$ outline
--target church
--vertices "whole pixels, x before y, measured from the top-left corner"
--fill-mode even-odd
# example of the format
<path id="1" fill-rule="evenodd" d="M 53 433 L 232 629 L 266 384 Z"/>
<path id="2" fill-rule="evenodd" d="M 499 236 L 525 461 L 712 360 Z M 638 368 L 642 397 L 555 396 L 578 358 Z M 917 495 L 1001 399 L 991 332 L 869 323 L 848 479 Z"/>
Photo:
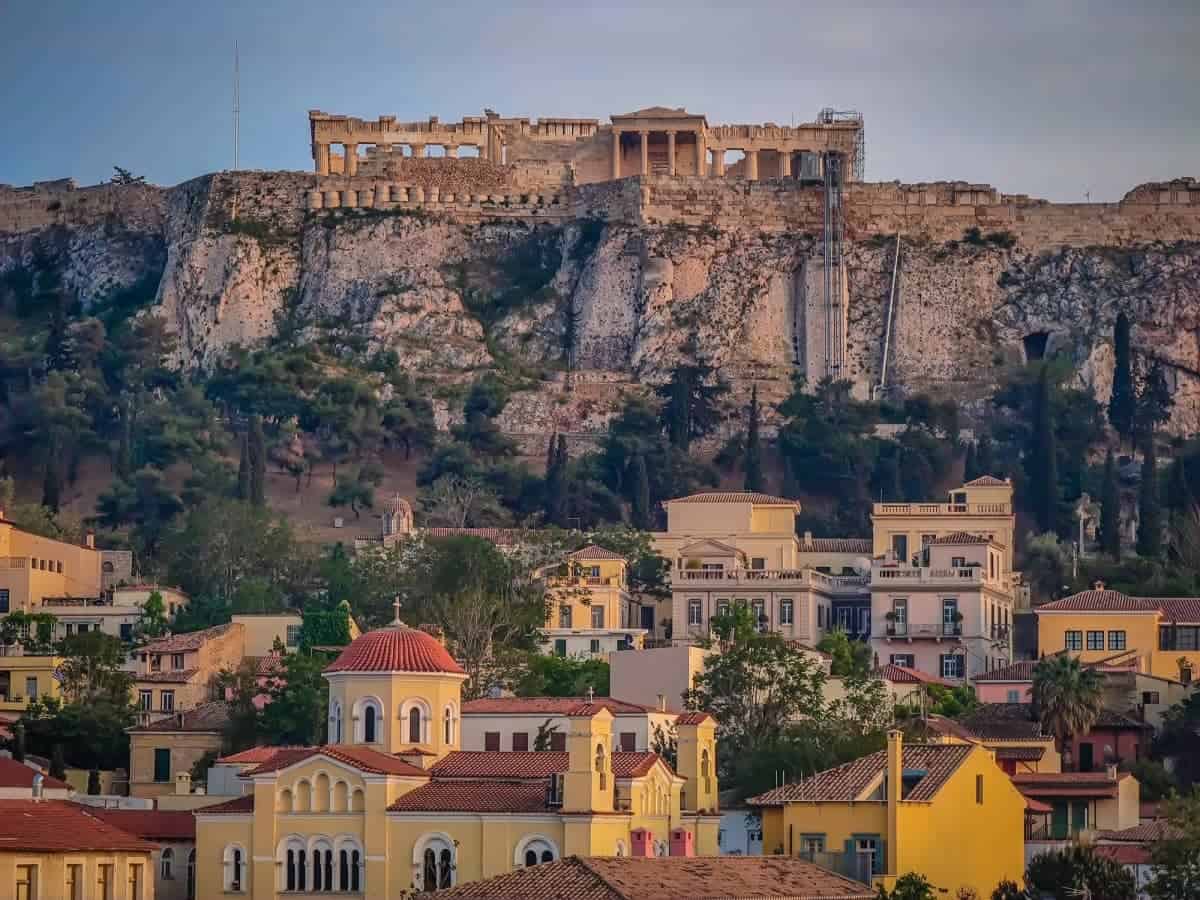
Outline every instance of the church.
<path id="1" fill-rule="evenodd" d="M 566 751 L 470 752 L 460 750 L 461 690 L 467 675 L 437 638 L 397 622 L 356 638 L 323 673 L 329 684 L 328 746 L 260 748 L 261 762 L 244 773 L 246 792 L 234 800 L 197 810 L 197 900 L 215 900 L 233 892 L 261 900 L 283 894 L 348 893 L 374 897 L 401 896 L 407 891 L 444 889 L 567 856 L 685 856 L 718 854 L 718 786 L 715 771 L 715 721 L 706 713 L 686 713 L 677 720 L 677 767 L 654 753 L 615 750 L 611 713 L 598 703 L 581 702 L 567 715 Z"/>

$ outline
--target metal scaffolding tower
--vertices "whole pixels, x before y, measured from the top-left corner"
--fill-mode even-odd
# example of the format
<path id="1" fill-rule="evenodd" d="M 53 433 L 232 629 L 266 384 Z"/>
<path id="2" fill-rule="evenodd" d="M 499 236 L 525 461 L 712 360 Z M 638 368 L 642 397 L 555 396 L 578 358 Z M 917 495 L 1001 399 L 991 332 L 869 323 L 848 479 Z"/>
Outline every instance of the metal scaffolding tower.
<path id="1" fill-rule="evenodd" d="M 842 187 L 845 158 L 841 152 L 828 151 L 823 154 L 822 162 L 824 194 L 823 264 L 826 374 L 835 380 L 844 378 L 845 322 L 843 271 L 844 216 Z"/>
<path id="2" fill-rule="evenodd" d="M 864 117 L 860 112 L 853 110 L 836 110 L 828 107 L 823 109 L 818 113 L 817 121 L 822 124 L 853 123 L 857 125 L 854 145 L 851 157 L 851 171 L 854 181 L 859 182 L 865 180 L 865 130 Z"/>

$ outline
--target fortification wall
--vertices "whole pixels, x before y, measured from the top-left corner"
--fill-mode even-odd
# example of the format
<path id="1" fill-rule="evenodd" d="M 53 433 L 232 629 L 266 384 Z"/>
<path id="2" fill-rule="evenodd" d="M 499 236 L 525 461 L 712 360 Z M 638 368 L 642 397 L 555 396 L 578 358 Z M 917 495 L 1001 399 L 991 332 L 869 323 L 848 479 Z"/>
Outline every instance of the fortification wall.
<path id="1" fill-rule="evenodd" d="M 61 179 L 18 188 L 0 184 L 0 233 L 18 233 L 44 229 L 56 226 L 85 226 L 101 223 L 107 219 L 116 219 L 129 230 L 157 231 L 162 228 L 166 190 L 152 185 L 139 184 L 127 185 L 104 184 L 79 188 L 72 179 Z"/>

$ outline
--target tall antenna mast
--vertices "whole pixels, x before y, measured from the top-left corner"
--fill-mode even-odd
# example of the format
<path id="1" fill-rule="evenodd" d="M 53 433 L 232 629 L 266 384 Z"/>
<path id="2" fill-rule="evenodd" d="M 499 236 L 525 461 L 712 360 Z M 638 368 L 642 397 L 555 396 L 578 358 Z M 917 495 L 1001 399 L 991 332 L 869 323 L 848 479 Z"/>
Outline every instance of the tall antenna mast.
<path id="1" fill-rule="evenodd" d="M 240 116 L 240 81 L 238 44 L 235 39 L 234 72 L 233 97 L 233 170 L 237 171 L 239 167 Z"/>

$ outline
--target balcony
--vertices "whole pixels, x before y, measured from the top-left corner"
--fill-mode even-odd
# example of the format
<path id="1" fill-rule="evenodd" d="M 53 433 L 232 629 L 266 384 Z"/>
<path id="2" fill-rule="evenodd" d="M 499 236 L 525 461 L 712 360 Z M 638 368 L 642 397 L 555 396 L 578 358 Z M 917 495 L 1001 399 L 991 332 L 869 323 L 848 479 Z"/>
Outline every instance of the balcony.
<path id="1" fill-rule="evenodd" d="M 963 631 L 962 622 L 926 624 L 887 622 L 885 628 L 885 637 L 907 640 L 926 639 L 939 640 L 961 638 Z"/>
<path id="2" fill-rule="evenodd" d="M 1011 503 L 957 503 L 873 503 L 873 515 L 877 517 L 882 516 L 918 516 L 969 515 L 1012 515 Z"/>
<path id="3" fill-rule="evenodd" d="M 909 586 L 927 585 L 941 587 L 969 587 L 980 586 L 986 583 L 1001 587 L 1004 583 L 999 579 L 989 579 L 985 577 L 984 568 L 977 566 L 967 566 L 947 568 L 933 568 L 903 564 L 883 566 L 877 564 L 872 568 L 871 585 L 881 585 L 898 586 L 903 589 Z"/>
<path id="4" fill-rule="evenodd" d="M 710 587 L 715 589 L 731 586 L 743 586 L 764 589 L 794 590 L 807 588 L 831 594 L 842 594 L 861 596 L 870 582 L 869 576 L 862 575 L 842 576 L 828 575 L 813 569 L 783 570 L 753 569 L 708 570 L 684 569 L 673 573 L 672 578 L 678 582 L 694 588 Z"/>
<path id="5" fill-rule="evenodd" d="M 624 589 L 623 579 L 614 576 L 604 577 L 582 576 L 552 576 L 547 579 L 547 586 L 552 587 L 611 587 Z"/>

